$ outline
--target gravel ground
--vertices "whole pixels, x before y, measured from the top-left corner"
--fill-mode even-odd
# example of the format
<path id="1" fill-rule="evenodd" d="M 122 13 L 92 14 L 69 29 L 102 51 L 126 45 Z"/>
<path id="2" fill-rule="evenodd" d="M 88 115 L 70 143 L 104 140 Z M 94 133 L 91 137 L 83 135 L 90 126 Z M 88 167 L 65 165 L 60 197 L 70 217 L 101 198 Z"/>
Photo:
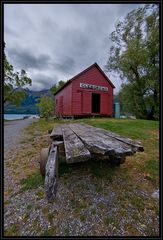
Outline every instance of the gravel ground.
<path id="1" fill-rule="evenodd" d="M 23 120 L 19 120 L 5 121 L 4 124 L 4 151 L 5 157 L 8 151 L 17 147 L 21 138 L 23 135 L 23 129 L 34 121 L 34 119 L 27 119 Z"/>
<path id="2" fill-rule="evenodd" d="M 60 173 L 57 196 L 53 203 L 47 203 L 44 193 L 44 188 L 43 181 L 35 188 L 22 190 L 21 179 L 34 175 L 39 176 L 39 154 L 41 147 L 48 146 L 48 139 L 47 135 L 42 136 L 38 133 L 33 133 L 33 135 L 24 135 L 24 139 L 18 140 L 17 136 L 22 137 L 23 130 L 30 122 L 24 119 L 19 126 L 12 123 L 5 126 L 5 146 L 10 149 L 5 156 L 5 178 L 4 185 L 5 195 L 4 218 L 4 224 L 5 236 L 159 236 L 159 222 L 158 199 L 150 198 L 153 190 L 143 191 L 141 185 L 148 183 L 145 178 L 133 181 L 127 172 L 128 159 L 121 167 L 115 169 L 112 179 L 104 177 L 103 179 L 95 177 L 92 173 L 92 169 L 87 162 L 73 166 L 68 170 Z M 11 139 L 9 130 L 15 133 Z M 111 166 L 103 163 L 105 169 Z M 10 148 L 15 146 L 15 138 L 17 142 L 14 150 Z M 120 174 L 126 171 L 126 175 Z"/>

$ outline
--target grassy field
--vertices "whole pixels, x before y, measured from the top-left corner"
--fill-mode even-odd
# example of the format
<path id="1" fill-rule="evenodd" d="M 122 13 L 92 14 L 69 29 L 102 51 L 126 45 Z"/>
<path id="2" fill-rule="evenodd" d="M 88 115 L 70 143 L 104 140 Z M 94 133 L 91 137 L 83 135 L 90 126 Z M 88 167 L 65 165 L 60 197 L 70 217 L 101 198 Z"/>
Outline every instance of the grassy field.
<path id="1" fill-rule="evenodd" d="M 36 121 L 26 129 L 27 137 L 21 142 L 25 145 L 24 151 L 17 153 L 15 164 L 17 164 L 13 173 L 20 183 L 20 188 L 19 192 L 24 193 L 36 188 L 36 194 L 37 201 L 42 202 L 45 207 L 35 206 L 37 211 L 41 211 L 41 214 L 45 215 L 51 225 L 51 229 L 40 230 L 39 225 L 36 227 L 36 218 L 33 222 L 33 227 L 38 235 L 50 236 L 55 235 L 73 235 L 69 227 L 61 231 L 60 226 L 54 223 L 61 221 L 63 222 L 68 221 L 69 226 L 74 224 L 73 219 L 80 222 L 81 228 L 78 235 L 90 235 L 102 236 L 106 235 L 115 236 L 121 235 L 126 236 L 159 236 L 159 202 L 151 197 L 152 193 L 159 188 L 159 122 L 155 121 L 105 118 L 90 118 L 92 119 L 72 120 L 51 120 L 47 122 L 43 119 Z M 112 167 L 108 161 L 90 161 L 82 163 L 72 164 L 65 164 L 63 163 L 59 165 L 59 196 L 63 196 L 63 199 L 58 199 L 53 206 L 45 205 L 45 200 L 43 184 L 44 180 L 40 174 L 38 166 L 35 162 L 38 159 L 41 148 L 48 146 L 49 132 L 57 124 L 68 123 L 71 122 L 83 122 L 93 126 L 103 128 L 133 139 L 140 141 L 144 148 L 144 152 L 139 152 L 132 156 L 127 157 L 125 163 L 117 167 Z M 62 206 L 58 212 L 57 218 L 55 218 L 56 211 L 55 207 Z M 6 234 L 14 235 L 12 229 L 7 229 Z M 88 222 L 91 230 L 85 229 L 84 233 L 82 232 Z M 16 171 L 21 164 L 23 171 L 23 176 L 20 171 Z M 32 202 L 28 204 L 26 211 L 33 207 Z M 28 161 L 25 161 L 21 162 L 22 156 Z M 97 196 L 102 197 L 99 203 Z M 110 194 L 110 202 L 106 202 Z M 80 180 L 79 177 L 82 179 L 87 179 L 87 181 Z M 99 217 L 100 224 L 96 222 Z M 69 215 L 73 217 L 68 220 Z M 28 221 L 29 217 L 24 221 Z M 10 203 L 6 202 L 6 205 Z"/>

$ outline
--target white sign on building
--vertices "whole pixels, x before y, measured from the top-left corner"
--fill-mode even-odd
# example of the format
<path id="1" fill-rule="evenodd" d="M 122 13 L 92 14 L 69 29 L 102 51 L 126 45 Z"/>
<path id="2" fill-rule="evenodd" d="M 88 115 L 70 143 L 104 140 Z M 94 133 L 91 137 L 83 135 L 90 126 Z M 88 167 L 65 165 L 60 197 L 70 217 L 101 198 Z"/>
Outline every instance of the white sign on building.
<path id="1" fill-rule="evenodd" d="M 104 91 L 108 91 L 108 87 L 99 86 L 90 84 L 82 83 L 80 83 L 80 88 L 84 88 L 96 90 Z"/>

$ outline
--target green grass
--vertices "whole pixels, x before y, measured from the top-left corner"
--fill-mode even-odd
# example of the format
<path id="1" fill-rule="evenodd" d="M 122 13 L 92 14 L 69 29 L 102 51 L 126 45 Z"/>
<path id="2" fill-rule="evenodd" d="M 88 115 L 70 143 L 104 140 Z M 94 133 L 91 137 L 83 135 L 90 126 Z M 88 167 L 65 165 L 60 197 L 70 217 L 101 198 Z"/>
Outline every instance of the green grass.
<path id="1" fill-rule="evenodd" d="M 104 220 L 104 222 L 107 226 L 113 223 L 113 218 L 111 217 L 106 217 Z"/>
<path id="2" fill-rule="evenodd" d="M 105 204 L 101 203 L 99 203 L 98 206 L 100 209 L 105 209 L 106 208 Z"/>
<path id="3" fill-rule="evenodd" d="M 37 200 L 44 198 L 44 192 L 42 191 L 40 191 L 36 193 L 37 197 Z"/>
<path id="4" fill-rule="evenodd" d="M 132 196 L 129 200 L 132 205 L 141 211 L 143 211 L 145 206 L 144 200 L 141 198 L 136 196 Z"/>
<path id="5" fill-rule="evenodd" d="M 52 223 L 52 221 L 55 215 L 53 214 L 55 213 L 48 213 L 47 215 L 48 221 Z"/>
<path id="6" fill-rule="evenodd" d="M 58 124 L 63 123 L 59 120 L 53 119 L 48 120 L 50 121 L 45 121 L 45 119 L 41 118 L 39 120 L 34 122 L 25 129 L 30 133 L 33 133 L 33 129 L 35 133 L 37 136 L 37 131 L 40 132 L 48 133 L 48 131 L 52 130 L 55 124 Z"/>
<path id="7" fill-rule="evenodd" d="M 115 170 L 115 168 L 110 165 L 112 164 L 108 163 L 110 162 L 106 160 L 94 161 L 91 160 L 86 163 L 86 167 L 90 170 L 91 174 L 98 179 L 100 179 L 107 180 L 111 182 L 112 180 L 113 174 Z"/>
<path id="8" fill-rule="evenodd" d="M 34 189 L 39 187 L 39 186 L 43 185 L 44 181 L 44 179 L 38 171 L 37 173 L 30 175 L 27 177 L 21 180 L 20 183 L 22 186 L 20 191 L 26 191 L 30 189 Z"/>
<path id="9" fill-rule="evenodd" d="M 82 222 L 86 220 L 86 216 L 82 215 L 81 214 L 80 219 Z"/>
<path id="10" fill-rule="evenodd" d="M 23 216 L 23 221 L 27 221 L 28 220 L 30 216 L 29 212 L 27 213 Z"/>
<path id="11" fill-rule="evenodd" d="M 32 209 L 32 204 L 28 204 L 27 207 L 28 210 Z"/>
<path id="12" fill-rule="evenodd" d="M 58 173 L 59 171 L 59 176 L 61 176 L 67 174 L 71 174 L 73 169 L 71 168 L 73 168 L 72 164 L 62 163 L 60 163 L 59 166 Z"/>
<path id="13" fill-rule="evenodd" d="M 16 224 L 13 224 L 8 228 L 4 231 L 4 235 L 7 236 L 18 236 L 19 232 L 19 225 L 15 223 Z"/>
<path id="14" fill-rule="evenodd" d="M 74 173 L 79 169 L 80 169 L 81 174 L 86 172 L 86 171 L 90 172 L 92 176 L 96 177 L 98 179 L 102 179 L 107 180 L 111 182 L 114 174 L 115 168 L 106 160 L 107 161 L 102 160 L 98 161 L 93 161 L 92 160 L 85 162 L 81 162 L 74 164 L 60 163 L 59 166 L 59 177 L 64 176 L 68 176 Z"/>
<path id="15" fill-rule="evenodd" d="M 159 125 L 159 121 L 138 120 L 121 119 L 103 118 L 95 119 L 85 119 L 81 121 L 88 124 L 89 124 L 93 126 L 103 128 L 119 134 L 122 135 L 130 137 L 134 139 L 145 139 L 149 137 L 149 135 L 146 131 L 147 129 L 152 130 L 158 129 Z"/>
<path id="16" fill-rule="evenodd" d="M 159 216 L 159 211 L 160 213 L 159 207 L 160 206 L 156 207 L 155 211 L 158 216 Z"/>
<path id="17" fill-rule="evenodd" d="M 150 175 L 146 176 L 146 179 L 150 181 L 155 184 L 157 181 L 159 173 L 159 163 L 158 159 L 152 158 L 148 160 L 147 159 L 144 165 L 142 170 Z"/>
<path id="18" fill-rule="evenodd" d="M 37 210 L 41 209 L 41 206 L 40 205 L 36 205 L 35 208 L 35 210 Z"/>
<path id="19" fill-rule="evenodd" d="M 115 226 L 118 225 L 118 221 L 116 220 L 112 217 L 107 217 L 105 218 L 104 219 L 104 223 L 107 227 L 108 226 L 111 224 Z"/>
<path id="20" fill-rule="evenodd" d="M 69 228 L 66 228 L 64 231 L 65 236 L 67 236 L 71 233 L 69 233 Z"/>
<path id="21" fill-rule="evenodd" d="M 12 203 L 12 201 L 11 200 L 7 200 L 3 202 L 5 203 L 3 204 L 7 205 Z"/>
<path id="22" fill-rule="evenodd" d="M 49 120 L 47 123 L 44 119 L 40 119 L 36 122 L 34 122 L 29 126 L 27 127 L 28 131 L 32 132 L 34 128 L 34 130 L 38 130 L 41 132 L 46 132 L 47 134 L 47 131 L 53 129 L 53 128 L 55 124 L 70 123 L 77 122 L 75 123 L 81 122 L 92 125 L 93 126 L 103 128 L 125 136 L 131 137 L 132 138 L 145 139 L 149 137 L 149 134 L 145 131 L 150 130 L 158 130 L 159 126 L 159 122 L 157 121 L 142 120 L 138 119 L 137 120 L 125 119 L 104 118 L 87 118 L 89 119 L 71 120 Z"/>
<path id="23" fill-rule="evenodd" d="M 84 202 L 74 201 L 76 202 L 72 201 L 70 202 L 72 203 L 75 213 L 79 214 L 80 213 L 82 209 L 85 209 L 90 205 L 85 201 L 86 202 L 82 201 Z"/>
<path id="24" fill-rule="evenodd" d="M 32 225 L 33 228 L 35 229 L 39 223 L 39 219 L 40 218 L 36 217 L 33 222 Z"/>
<path id="25" fill-rule="evenodd" d="M 54 231 L 51 229 L 50 229 L 43 231 L 41 234 L 41 236 L 53 236 L 54 235 Z"/>
<path id="26" fill-rule="evenodd" d="M 157 159 L 153 157 L 153 158 L 147 160 L 144 165 L 144 169 L 143 167 L 144 171 L 145 171 L 151 174 L 157 175 L 159 170 L 159 163 L 158 159 Z"/>
<path id="27" fill-rule="evenodd" d="M 91 214 L 95 215 L 96 213 L 96 209 L 94 208 L 92 209 L 91 210 Z"/>

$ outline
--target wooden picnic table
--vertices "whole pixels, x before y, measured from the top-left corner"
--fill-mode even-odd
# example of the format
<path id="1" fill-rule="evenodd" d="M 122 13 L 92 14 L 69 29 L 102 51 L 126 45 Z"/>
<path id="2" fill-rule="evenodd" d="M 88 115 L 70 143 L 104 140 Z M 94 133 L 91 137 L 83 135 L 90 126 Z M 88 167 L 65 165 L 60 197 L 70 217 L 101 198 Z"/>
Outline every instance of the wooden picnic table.
<path id="1" fill-rule="evenodd" d="M 46 196 L 49 202 L 50 202 L 55 198 L 57 190 L 58 168 L 58 162 L 65 161 L 69 164 L 69 163 L 73 163 L 90 160 L 91 159 L 108 159 L 112 164 L 119 165 L 125 162 L 126 156 L 130 156 L 134 154 L 138 151 L 140 152 L 145 151 L 140 142 L 138 142 L 126 137 L 123 137 L 110 131 L 104 129 L 93 127 L 89 125 L 82 123 L 74 123 L 72 124 L 60 124 L 54 127 L 50 135 L 52 141 L 50 149 L 46 166 L 45 181 L 45 188 Z"/>

